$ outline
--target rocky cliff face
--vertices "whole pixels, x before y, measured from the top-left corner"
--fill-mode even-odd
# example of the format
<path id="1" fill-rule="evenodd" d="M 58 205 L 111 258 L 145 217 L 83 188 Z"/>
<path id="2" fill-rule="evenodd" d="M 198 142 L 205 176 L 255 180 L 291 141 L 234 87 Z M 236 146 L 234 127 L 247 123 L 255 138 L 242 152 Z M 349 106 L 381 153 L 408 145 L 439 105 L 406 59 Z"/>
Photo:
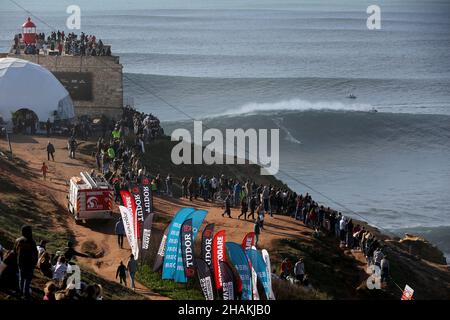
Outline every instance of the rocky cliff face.
<path id="1" fill-rule="evenodd" d="M 407 251 L 411 254 L 420 258 L 434 263 L 441 264 L 447 264 L 446 259 L 443 253 L 435 246 L 429 242 L 425 239 L 414 235 L 409 234 L 405 234 L 405 235 L 399 242 L 404 248 Z"/>

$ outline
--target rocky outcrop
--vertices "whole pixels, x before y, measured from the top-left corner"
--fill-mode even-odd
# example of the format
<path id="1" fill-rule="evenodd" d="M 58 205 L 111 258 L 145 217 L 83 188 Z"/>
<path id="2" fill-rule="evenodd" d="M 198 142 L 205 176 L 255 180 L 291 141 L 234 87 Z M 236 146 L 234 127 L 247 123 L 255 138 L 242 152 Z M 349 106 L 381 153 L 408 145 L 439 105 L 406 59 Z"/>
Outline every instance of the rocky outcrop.
<path id="1" fill-rule="evenodd" d="M 444 255 L 442 251 L 441 251 L 435 246 L 429 242 L 425 239 L 418 236 L 413 235 L 409 234 L 405 234 L 405 235 L 399 242 L 404 248 L 408 252 L 413 255 L 417 256 L 422 259 L 435 263 L 440 264 L 445 264 L 447 263 Z"/>

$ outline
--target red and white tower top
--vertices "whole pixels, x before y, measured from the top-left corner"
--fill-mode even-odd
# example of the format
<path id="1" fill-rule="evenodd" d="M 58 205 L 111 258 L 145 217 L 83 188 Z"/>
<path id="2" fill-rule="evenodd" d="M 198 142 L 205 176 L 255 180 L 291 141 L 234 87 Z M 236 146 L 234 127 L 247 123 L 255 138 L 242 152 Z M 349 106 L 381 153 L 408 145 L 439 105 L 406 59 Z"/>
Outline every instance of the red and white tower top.
<path id="1" fill-rule="evenodd" d="M 29 16 L 27 20 L 22 26 L 22 33 L 23 37 L 22 38 L 24 43 L 29 44 L 35 44 L 36 42 L 36 25 L 32 22 L 30 17 Z"/>

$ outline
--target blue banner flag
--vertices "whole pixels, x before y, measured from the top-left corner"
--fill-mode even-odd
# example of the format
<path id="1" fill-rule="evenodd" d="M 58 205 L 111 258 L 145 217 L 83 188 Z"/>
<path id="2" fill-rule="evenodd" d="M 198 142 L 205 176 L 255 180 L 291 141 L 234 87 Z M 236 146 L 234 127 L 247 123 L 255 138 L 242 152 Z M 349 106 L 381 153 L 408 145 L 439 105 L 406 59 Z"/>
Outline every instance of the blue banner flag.
<path id="1" fill-rule="evenodd" d="M 257 275 L 263 286 L 266 298 L 268 300 L 271 295 L 271 290 L 269 282 L 270 273 L 268 276 L 267 271 L 267 267 L 262 255 L 255 247 L 250 248 L 246 249 L 246 253 Z"/>
<path id="2" fill-rule="evenodd" d="M 177 264 L 178 254 L 182 252 L 179 250 L 180 244 L 179 242 L 180 238 L 180 234 L 181 226 L 186 219 L 191 213 L 196 210 L 193 208 L 182 208 L 177 212 L 170 225 L 167 239 L 163 266 L 162 279 L 174 279 Z"/>
<path id="3" fill-rule="evenodd" d="M 226 242 L 226 246 L 228 254 L 230 261 L 233 265 L 237 271 L 241 279 L 242 283 L 242 295 L 241 300 L 252 300 L 252 287 L 251 270 L 248 263 L 248 258 L 241 245 L 233 242 Z"/>
<path id="4" fill-rule="evenodd" d="M 196 236 L 208 212 L 205 210 L 197 210 L 190 213 L 184 220 L 192 219 L 192 223 L 193 241 L 195 241 Z M 176 267 L 173 279 L 176 281 L 174 282 L 187 283 L 187 278 L 185 274 L 185 270 L 184 266 L 182 253 L 181 242 L 178 245 L 178 252 L 177 256 Z"/>

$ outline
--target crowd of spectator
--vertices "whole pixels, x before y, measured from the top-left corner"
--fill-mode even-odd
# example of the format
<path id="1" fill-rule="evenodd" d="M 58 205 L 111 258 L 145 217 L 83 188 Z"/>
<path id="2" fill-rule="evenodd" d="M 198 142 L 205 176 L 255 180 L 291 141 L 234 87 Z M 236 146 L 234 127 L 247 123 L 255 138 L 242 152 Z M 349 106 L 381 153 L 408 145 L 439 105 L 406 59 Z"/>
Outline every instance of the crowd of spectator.
<path id="1" fill-rule="evenodd" d="M 30 299 L 37 294 L 33 294 L 32 282 L 35 277 L 35 272 L 40 272 L 45 281 L 45 285 L 41 290 L 33 289 L 37 291 L 43 291 L 42 300 L 103 300 L 103 291 L 101 285 L 97 284 L 89 284 L 76 277 L 76 271 L 78 267 L 74 262 L 74 257 L 88 257 L 88 255 L 76 251 L 72 242 L 67 242 L 67 247 L 62 250 L 51 253 L 47 248 L 47 243 L 44 239 L 37 245 L 34 239 L 31 226 L 26 225 L 22 227 L 22 236 L 15 241 L 14 246 L 11 250 L 6 250 L 0 244 L 0 288 L 11 295 L 20 298 Z"/>
<path id="2" fill-rule="evenodd" d="M 101 39 L 97 39 L 96 35 L 87 35 L 83 32 L 79 35 L 72 32 L 67 34 L 63 31 L 53 31 L 46 37 L 45 33 L 36 34 L 36 43 L 24 43 L 24 48 L 23 53 L 28 54 L 38 54 L 41 52 L 44 54 L 49 54 L 49 52 L 53 52 L 59 55 L 86 56 L 111 56 L 111 49 L 109 45 L 104 45 Z M 17 54 L 21 54 L 21 34 L 17 34 L 14 38 L 13 52 Z"/>

